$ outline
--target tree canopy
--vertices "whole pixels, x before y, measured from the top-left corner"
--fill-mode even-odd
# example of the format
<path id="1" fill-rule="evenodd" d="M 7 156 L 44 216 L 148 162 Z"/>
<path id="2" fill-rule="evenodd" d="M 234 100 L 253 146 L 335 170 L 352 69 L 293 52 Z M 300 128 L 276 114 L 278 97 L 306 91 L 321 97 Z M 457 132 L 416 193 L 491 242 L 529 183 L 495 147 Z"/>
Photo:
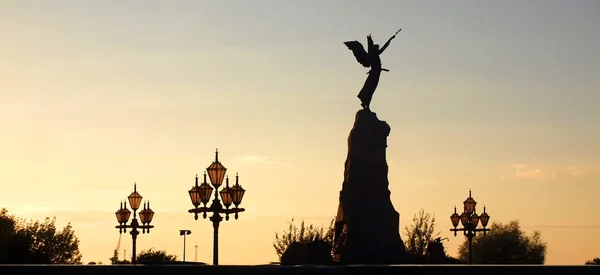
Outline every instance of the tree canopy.
<path id="1" fill-rule="evenodd" d="M 165 251 L 161 250 L 156 250 L 153 248 L 151 248 L 146 250 L 142 250 L 137 256 L 137 262 L 143 264 L 163 263 L 168 262 L 173 262 L 177 261 L 177 256 L 169 254 Z"/>
<path id="2" fill-rule="evenodd" d="M 595 259 L 586 261 L 586 263 L 584 264 L 589 265 L 600 265 L 600 258 L 593 258 Z"/>
<path id="3" fill-rule="evenodd" d="M 527 236 L 522 230 L 518 221 L 515 220 L 505 224 L 494 222 L 491 226 L 491 230 L 485 235 L 479 235 L 473 238 L 472 249 L 472 260 L 474 264 L 543 264 L 545 260 L 547 245 L 543 242 L 539 231 L 534 231 L 531 236 Z M 458 252 L 460 260 L 466 262 L 468 258 L 468 243 L 466 239 L 461 245 Z"/>
<path id="4" fill-rule="evenodd" d="M 285 252 L 292 244 L 297 243 L 304 245 L 323 242 L 328 244 L 331 249 L 333 244 L 334 228 L 334 220 L 332 220 L 326 231 L 325 228 L 312 225 L 306 226 L 304 221 L 301 222 L 299 227 L 294 224 L 294 218 L 288 224 L 288 230 L 283 232 L 282 234 L 275 233 L 275 241 L 273 242 L 273 246 L 280 260 L 282 256 Z"/>
<path id="5" fill-rule="evenodd" d="M 406 239 L 405 244 L 407 253 L 414 259 L 420 259 L 424 258 L 427 252 L 427 247 L 434 239 L 440 235 L 440 232 L 435 233 L 435 215 L 427 214 L 422 208 L 413 218 L 413 223 L 409 226 L 405 226 L 405 231 Z"/>
<path id="6" fill-rule="evenodd" d="M 81 264 L 81 255 L 79 251 L 79 240 L 75 235 L 70 223 L 61 230 L 58 230 L 55 225 L 56 219 L 46 218 L 43 222 L 35 221 L 26 222 L 8 214 L 6 209 L 0 210 L 0 263 L 25 264 Z"/>
<path id="7" fill-rule="evenodd" d="M 327 231 L 322 227 L 311 225 L 306 226 L 304 221 L 301 222 L 299 227 L 294 224 L 294 218 L 288 224 L 288 230 L 281 233 L 283 234 L 275 233 L 275 240 L 273 245 L 280 260 L 283 254 L 290 246 L 292 244 L 297 242 L 302 244 L 306 244 L 320 240 L 324 241 L 330 245 L 332 245 L 334 232 L 333 223 L 333 219 Z"/>

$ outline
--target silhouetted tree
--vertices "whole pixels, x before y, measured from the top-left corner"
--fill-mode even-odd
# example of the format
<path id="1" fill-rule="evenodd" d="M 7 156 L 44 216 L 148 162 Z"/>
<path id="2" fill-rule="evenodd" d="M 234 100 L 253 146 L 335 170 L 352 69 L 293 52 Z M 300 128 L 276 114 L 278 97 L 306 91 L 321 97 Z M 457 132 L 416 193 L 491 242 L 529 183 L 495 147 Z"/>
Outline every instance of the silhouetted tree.
<path id="1" fill-rule="evenodd" d="M 0 212 L 0 263 L 8 264 L 9 263 L 19 264 L 26 263 L 30 257 L 29 248 L 29 244 L 23 236 L 16 234 L 17 230 L 17 218 L 12 215 L 9 215 L 7 210 L 3 208 Z"/>
<path id="2" fill-rule="evenodd" d="M 18 234 L 24 235 L 29 241 L 30 245 L 30 251 L 39 259 L 38 263 L 57 264 L 76 264 L 81 262 L 81 255 L 78 248 L 79 241 L 71 227 L 70 223 L 60 231 L 55 226 L 56 218 L 46 218 L 43 223 L 37 221 L 28 223 L 18 231 Z"/>
<path id="3" fill-rule="evenodd" d="M 428 244 L 426 255 L 426 263 L 431 264 L 445 264 L 446 262 L 447 257 L 445 249 L 442 242 L 442 238 L 439 238 L 439 237 L 434 240 Z"/>
<path id="4" fill-rule="evenodd" d="M 275 241 L 273 242 L 273 246 L 281 262 L 285 259 L 281 258 L 287 250 L 294 244 L 295 248 L 291 249 L 289 253 L 292 255 L 306 255 L 297 260 L 302 261 L 318 262 L 322 263 L 327 260 L 324 255 L 326 254 L 331 259 L 331 248 L 333 243 L 334 229 L 334 220 L 332 220 L 326 231 L 323 227 L 319 227 L 312 225 L 306 226 L 303 220 L 298 228 L 294 223 L 294 218 L 292 221 L 288 223 L 289 226 L 287 232 L 285 231 L 281 234 L 275 232 Z M 299 252 L 300 248 L 297 248 L 302 246 L 303 252 Z M 297 256 L 293 257 L 293 259 L 299 258 Z"/>
<path id="5" fill-rule="evenodd" d="M 71 227 L 70 223 L 61 230 L 57 230 L 55 223 L 56 219 L 45 218 L 44 223 L 37 221 L 24 222 L 9 214 L 5 208 L 0 211 L 0 263 L 29 264 L 81 264 L 81 255 L 78 247 L 79 241 Z"/>
<path id="6" fill-rule="evenodd" d="M 295 264 L 299 264 L 303 263 L 307 261 L 307 250 L 305 244 L 298 242 L 294 242 L 289 245 L 280 258 L 280 264 L 282 265 Z"/>
<path id="7" fill-rule="evenodd" d="M 472 245 L 472 259 L 474 264 L 543 264 L 545 260 L 547 245 L 541 239 L 541 233 L 535 230 L 531 236 L 527 236 L 521 229 L 519 222 L 515 220 L 505 224 L 494 222 L 491 227 L 491 230 L 485 236 L 481 235 L 474 237 Z M 461 245 L 458 252 L 460 260 L 466 262 L 468 258 L 468 243 L 466 239 Z"/>
<path id="8" fill-rule="evenodd" d="M 15 232 L 17 222 L 15 217 L 12 215 L 8 215 L 8 210 L 4 208 L 3 207 L 0 211 L 0 237 L 5 237 Z"/>
<path id="9" fill-rule="evenodd" d="M 173 255 L 167 254 L 167 252 L 162 250 L 156 250 L 153 248 L 149 248 L 151 249 L 144 250 L 137 254 L 137 262 L 143 264 L 163 263 L 168 262 L 173 262 L 177 261 L 177 256 Z"/>
<path id="10" fill-rule="evenodd" d="M 586 263 L 584 264 L 589 265 L 600 265 L 600 258 L 595 258 L 592 260 L 586 261 Z"/>
<path id="11" fill-rule="evenodd" d="M 332 248 L 331 244 L 322 239 L 318 239 L 305 244 L 306 248 L 306 252 L 307 258 L 304 264 L 311 264 L 328 265 L 333 264 L 332 252 Z"/>
<path id="12" fill-rule="evenodd" d="M 439 236 L 440 232 L 435 233 L 435 215 L 431 215 L 422 209 L 413 217 L 413 224 L 405 227 L 405 231 L 406 239 L 405 244 L 407 252 L 412 259 L 411 262 L 418 263 L 424 262 L 429 244 L 434 241 L 435 238 Z"/>

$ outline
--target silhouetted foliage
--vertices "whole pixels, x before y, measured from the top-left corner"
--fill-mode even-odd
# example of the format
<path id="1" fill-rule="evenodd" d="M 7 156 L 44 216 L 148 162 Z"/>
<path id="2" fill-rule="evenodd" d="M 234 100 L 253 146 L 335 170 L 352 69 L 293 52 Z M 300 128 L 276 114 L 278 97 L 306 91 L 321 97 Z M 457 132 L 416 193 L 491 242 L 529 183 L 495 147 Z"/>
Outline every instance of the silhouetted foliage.
<path id="1" fill-rule="evenodd" d="M 474 264 L 543 264 L 545 260 L 547 245 L 541 239 L 541 233 L 535 230 L 531 236 L 527 236 L 521 229 L 519 222 L 515 220 L 505 224 L 494 222 L 491 227 L 491 230 L 485 236 L 479 235 L 473 238 L 472 249 L 472 260 Z M 466 239 L 461 245 L 458 252 L 460 260 L 466 262 L 468 258 L 468 243 Z"/>
<path id="2" fill-rule="evenodd" d="M 307 250 L 305 244 L 304 244 L 300 242 L 294 242 L 289 245 L 280 258 L 280 264 L 283 265 L 295 264 L 299 264 L 306 261 L 307 257 Z"/>
<path id="3" fill-rule="evenodd" d="M 0 211 L 0 237 L 4 237 L 15 232 L 17 222 L 15 217 L 11 215 L 8 215 L 8 213 L 7 209 L 3 208 Z"/>
<path id="4" fill-rule="evenodd" d="M 25 264 L 81 264 L 81 255 L 78 248 L 79 240 L 75 235 L 70 223 L 61 230 L 57 230 L 55 223 L 55 219 L 46 218 L 43 222 L 36 221 L 24 222 L 9 214 L 5 208 L 0 211 L 0 263 Z"/>
<path id="5" fill-rule="evenodd" d="M 445 264 L 446 262 L 446 258 L 447 258 L 445 249 L 443 245 L 442 240 L 441 238 L 436 238 L 436 239 L 429 243 L 427 248 L 426 257 L 426 263 L 431 264 Z"/>
<path id="6" fill-rule="evenodd" d="M 137 254 L 137 262 L 141 264 L 149 264 L 158 263 L 173 262 L 177 261 L 177 256 L 168 254 L 166 253 L 168 252 L 160 250 L 156 250 L 153 248 L 149 248 L 151 249 L 144 250 Z"/>
<path id="7" fill-rule="evenodd" d="M 18 231 L 18 234 L 22 234 L 29 240 L 31 252 L 38 257 L 39 263 L 58 264 L 73 264 L 80 263 L 81 257 L 78 247 L 79 241 L 75 235 L 70 224 L 61 230 L 57 230 L 55 224 L 56 218 L 46 218 L 43 223 L 37 221 L 29 223 Z"/>
<path id="8" fill-rule="evenodd" d="M 316 240 L 311 242 L 305 243 L 295 242 L 290 245 L 286 250 L 281 257 L 280 262 L 281 265 L 295 265 L 308 264 L 329 265 L 333 264 L 332 253 L 331 245 L 323 240 Z"/>
<path id="9" fill-rule="evenodd" d="M 407 254 L 412 258 L 411 262 L 418 263 L 424 262 L 426 259 L 427 248 L 429 245 L 441 232 L 435 233 L 435 215 L 431 215 L 422 209 L 413 217 L 413 224 L 405 227 L 405 231 L 406 239 L 405 243 Z"/>
<path id="10" fill-rule="evenodd" d="M 331 251 L 333 242 L 334 230 L 334 220 L 332 220 L 326 231 L 323 227 L 317 227 L 313 225 L 306 226 L 303 220 L 298 228 L 294 223 L 294 218 L 289 224 L 287 232 L 285 231 L 281 234 L 275 232 L 275 239 L 273 246 L 282 264 L 304 264 L 308 263 L 321 264 L 331 264 Z"/>
<path id="11" fill-rule="evenodd" d="M 18 264 L 27 263 L 30 257 L 28 241 L 23 236 L 17 234 L 17 220 L 13 215 L 8 215 L 8 212 L 5 208 L 0 211 L 0 263 L 8 264 L 9 263 Z"/>
<path id="12" fill-rule="evenodd" d="M 595 258 L 592 260 L 586 261 L 586 263 L 584 264 L 589 265 L 600 265 L 600 258 Z"/>
<path id="13" fill-rule="evenodd" d="M 332 248 L 331 243 L 326 242 L 325 240 L 320 239 L 306 244 L 306 251 L 307 259 L 302 263 L 308 264 L 312 264 L 329 265 L 333 263 L 332 254 Z"/>
<path id="14" fill-rule="evenodd" d="M 335 220 L 332 220 L 327 230 L 322 227 L 317 227 L 313 225 L 306 226 L 303 220 L 298 228 L 294 223 L 294 218 L 288 224 L 288 230 L 281 233 L 283 234 L 275 233 L 275 240 L 273 245 L 280 260 L 284 253 L 292 243 L 298 242 L 304 244 L 314 242 L 318 240 L 322 240 L 330 246 L 332 246 L 333 241 L 334 229 L 333 225 Z"/>

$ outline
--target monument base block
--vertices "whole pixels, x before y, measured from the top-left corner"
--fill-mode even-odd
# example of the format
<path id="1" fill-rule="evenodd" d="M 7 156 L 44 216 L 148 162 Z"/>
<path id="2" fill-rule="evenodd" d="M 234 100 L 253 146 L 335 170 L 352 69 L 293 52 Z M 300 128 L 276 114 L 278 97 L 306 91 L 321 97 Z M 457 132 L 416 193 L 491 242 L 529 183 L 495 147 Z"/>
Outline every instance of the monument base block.
<path id="1" fill-rule="evenodd" d="M 388 168 L 386 158 L 387 138 L 391 129 L 387 123 L 378 119 L 375 113 L 367 110 L 361 110 L 357 112 L 355 122 L 348 138 L 348 153 L 345 165 L 344 180 L 342 190 L 340 194 L 340 205 L 336 222 L 335 244 L 340 263 L 345 264 L 397 264 L 404 263 L 406 259 L 406 253 L 404 244 L 400 236 L 399 223 L 399 214 L 394 208 L 390 199 L 390 192 L 388 188 Z"/>

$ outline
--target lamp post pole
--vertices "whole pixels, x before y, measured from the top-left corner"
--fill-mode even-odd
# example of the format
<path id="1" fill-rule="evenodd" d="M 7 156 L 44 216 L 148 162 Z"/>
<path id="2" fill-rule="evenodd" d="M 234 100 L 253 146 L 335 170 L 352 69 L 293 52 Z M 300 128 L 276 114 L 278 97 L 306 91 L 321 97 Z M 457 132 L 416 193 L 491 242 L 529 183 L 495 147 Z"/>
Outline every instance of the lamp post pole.
<path id="1" fill-rule="evenodd" d="M 454 209 L 454 213 L 450 217 L 453 227 L 455 227 L 449 230 L 454 232 L 454 236 L 457 236 L 457 231 L 462 231 L 466 237 L 468 241 L 468 265 L 472 264 L 472 241 L 475 236 L 477 232 L 482 232 L 485 236 L 487 231 L 491 231 L 487 227 L 490 217 L 486 212 L 486 207 L 484 206 L 482 215 L 477 215 L 476 210 L 477 202 L 472 198 L 471 194 L 471 190 L 469 190 L 469 197 L 463 202 L 464 208 L 463 213 L 459 215 L 457 212 L 456 207 Z M 480 221 L 483 228 L 477 228 L 479 223 Z M 462 224 L 463 228 L 458 228 L 459 222 Z"/>
<path id="2" fill-rule="evenodd" d="M 137 215 L 137 210 L 138 210 L 143 198 L 136 190 L 136 185 L 134 182 L 134 191 L 130 194 L 125 202 L 121 202 L 120 207 L 115 213 L 119 225 L 115 226 L 115 228 L 119 229 L 119 233 L 126 233 L 126 228 L 131 228 L 130 233 L 132 237 L 132 258 L 131 263 L 136 265 L 137 261 L 136 256 L 137 250 L 136 252 L 137 237 L 140 232 L 138 229 L 142 229 L 142 234 L 149 233 L 151 228 L 155 227 L 149 223 L 152 221 L 154 214 L 150 207 L 149 202 L 145 202 L 142 209 L 139 213 L 140 222 L 138 222 Z M 133 212 L 133 217 L 129 226 L 127 223 L 132 212 L 127 207 L 127 201 L 128 201 Z"/>
<path id="3" fill-rule="evenodd" d="M 204 173 L 203 183 L 198 185 L 198 176 L 195 177 L 195 185 L 188 192 L 194 208 L 188 210 L 189 213 L 194 213 L 195 220 L 198 220 L 198 214 L 202 213 L 204 219 L 207 219 L 207 213 L 212 213 L 209 219 L 213 225 L 213 265 L 218 265 L 218 240 L 219 226 L 223 218 L 220 214 L 225 214 L 225 220 L 228 221 L 230 214 L 234 214 L 234 218 L 238 220 L 238 214 L 246 209 L 238 207 L 241 202 L 246 190 L 239 185 L 239 177 L 236 173 L 236 180 L 235 185 L 229 187 L 229 178 L 225 176 L 227 169 L 220 162 L 218 158 L 218 149 L 215 153 L 215 161 L 208 167 Z M 208 208 L 206 204 L 210 201 L 214 188 L 214 198 Z M 226 186 L 219 192 L 219 188 L 222 184 L 225 178 Z M 206 182 L 207 171 L 211 185 Z M 234 207 L 230 207 L 233 203 Z"/>
<path id="4" fill-rule="evenodd" d="M 185 262 L 186 256 L 186 236 L 191 234 L 192 233 L 191 230 L 180 230 L 180 236 L 183 236 L 184 243 L 183 244 L 183 262 Z"/>

